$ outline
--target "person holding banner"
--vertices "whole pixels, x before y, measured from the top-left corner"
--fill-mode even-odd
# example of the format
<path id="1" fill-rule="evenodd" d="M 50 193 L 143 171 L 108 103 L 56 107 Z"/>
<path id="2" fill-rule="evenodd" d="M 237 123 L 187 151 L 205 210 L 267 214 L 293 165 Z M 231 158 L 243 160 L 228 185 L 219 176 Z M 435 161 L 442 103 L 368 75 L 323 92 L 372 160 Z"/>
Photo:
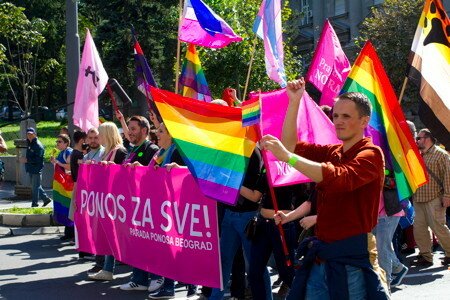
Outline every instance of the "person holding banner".
<path id="1" fill-rule="evenodd" d="M 158 144 L 160 149 L 153 158 L 150 164 L 153 168 L 164 167 L 169 171 L 173 168 L 179 168 L 184 166 L 184 162 L 173 141 L 172 137 L 163 123 L 159 123 L 157 131 Z M 157 291 L 149 295 L 149 299 L 175 299 L 175 283 L 173 279 L 168 278 L 164 278 L 163 286 Z M 188 284 L 188 289 L 187 296 L 188 298 L 196 295 L 197 286 L 195 285 Z M 151 111 L 150 116 L 155 115 Z"/>
<path id="2" fill-rule="evenodd" d="M 110 122 L 105 122 L 99 126 L 98 130 L 99 134 L 98 136 L 99 142 L 103 145 L 105 150 L 101 158 L 100 163 L 104 165 L 111 164 L 122 164 L 128 154 L 123 146 L 123 142 L 118 129 L 114 123 Z M 108 281 L 113 280 L 113 274 L 115 265 L 115 261 L 114 257 L 106 254 L 102 270 L 96 273 L 88 273 L 89 279 L 103 281 Z"/>
<path id="3" fill-rule="evenodd" d="M 103 146 L 100 144 L 98 135 L 99 135 L 98 131 L 96 128 L 92 128 L 88 130 L 87 135 L 87 140 L 89 148 L 89 152 L 83 157 L 83 162 L 88 162 L 86 163 L 95 162 L 100 162 L 105 150 Z"/>
<path id="4" fill-rule="evenodd" d="M 287 163 L 317 183 L 317 210 L 316 237 L 307 239 L 299 245 L 298 257 L 303 256 L 291 287 L 288 299 L 364 299 L 369 295 L 375 299 L 389 299 L 388 291 L 383 271 L 378 267 L 375 238 L 371 231 L 377 223 L 379 201 L 384 182 L 384 158 L 382 150 L 373 144 L 370 138 L 364 138 L 364 130 L 368 125 L 371 113 L 371 105 L 369 99 L 362 93 L 344 93 L 338 97 L 333 109 L 333 121 L 337 136 L 344 143 L 333 145 L 320 145 L 310 144 L 297 140 L 297 114 L 302 95 L 305 89 L 305 82 L 303 78 L 288 83 L 286 90 L 290 99 L 282 131 L 282 142 L 271 135 L 264 136 L 261 141 L 263 149 L 271 151 L 277 159 Z"/>

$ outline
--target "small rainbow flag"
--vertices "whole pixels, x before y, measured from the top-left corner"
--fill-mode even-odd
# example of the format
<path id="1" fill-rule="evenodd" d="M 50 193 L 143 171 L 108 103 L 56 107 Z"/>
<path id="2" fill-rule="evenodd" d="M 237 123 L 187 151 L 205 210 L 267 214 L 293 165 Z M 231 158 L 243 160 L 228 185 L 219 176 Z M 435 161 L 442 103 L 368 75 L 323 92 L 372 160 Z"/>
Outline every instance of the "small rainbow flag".
<path id="1" fill-rule="evenodd" d="M 59 223 L 66 226 L 73 226 L 73 222 L 68 218 L 74 183 L 70 174 L 66 174 L 63 168 L 59 166 L 55 166 L 54 174 L 53 187 L 53 199 L 54 209 L 53 213 L 54 215 L 54 219 Z"/>
<path id="2" fill-rule="evenodd" d="M 368 128 L 367 135 L 371 135 L 375 144 L 379 145 L 383 149 L 386 160 L 386 167 L 394 172 L 396 181 L 399 198 L 401 200 L 409 197 L 422 185 L 426 183 L 428 179 L 423 160 L 420 154 L 407 124 L 403 113 L 394 91 L 372 44 L 368 41 L 365 45 L 354 64 L 346 81 L 343 88 L 343 92 L 360 92 L 366 95 L 372 103 L 372 113 Z"/>
<path id="3" fill-rule="evenodd" d="M 248 100 L 242 103 L 242 126 L 244 127 L 256 124 L 259 124 L 261 116 L 261 110 L 260 101 L 261 95 L 258 97 L 253 98 L 255 99 Z"/>
<path id="4" fill-rule="evenodd" d="M 235 205 L 246 170 L 249 159 L 256 145 L 257 135 L 254 127 L 242 127 L 242 115 L 241 108 L 227 107 L 199 101 L 188 98 L 166 91 L 151 87 L 151 93 L 165 124 L 186 164 L 198 183 L 200 188 L 205 195 L 227 204 Z"/>
<path id="5" fill-rule="evenodd" d="M 188 44 L 186 55 L 183 62 L 182 70 L 180 78 L 180 83 L 183 87 L 183 96 L 203 101 L 209 102 L 212 100 L 211 95 L 201 64 L 200 60 L 195 47 L 193 44 Z"/>

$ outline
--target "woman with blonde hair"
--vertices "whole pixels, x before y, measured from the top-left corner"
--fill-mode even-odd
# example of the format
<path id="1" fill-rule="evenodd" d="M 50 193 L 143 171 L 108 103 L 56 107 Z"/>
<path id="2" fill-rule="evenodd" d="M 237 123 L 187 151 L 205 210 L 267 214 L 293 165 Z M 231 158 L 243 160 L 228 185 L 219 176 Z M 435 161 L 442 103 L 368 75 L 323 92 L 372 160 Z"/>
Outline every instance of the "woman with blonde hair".
<path id="1" fill-rule="evenodd" d="M 121 164 L 126 157 L 127 153 L 126 149 L 123 146 L 123 141 L 120 134 L 117 126 L 112 122 L 105 122 L 99 126 L 98 130 L 99 134 L 99 140 L 100 144 L 104 146 L 105 150 L 102 159 L 102 163 L 105 164 L 112 164 L 110 163 Z"/>

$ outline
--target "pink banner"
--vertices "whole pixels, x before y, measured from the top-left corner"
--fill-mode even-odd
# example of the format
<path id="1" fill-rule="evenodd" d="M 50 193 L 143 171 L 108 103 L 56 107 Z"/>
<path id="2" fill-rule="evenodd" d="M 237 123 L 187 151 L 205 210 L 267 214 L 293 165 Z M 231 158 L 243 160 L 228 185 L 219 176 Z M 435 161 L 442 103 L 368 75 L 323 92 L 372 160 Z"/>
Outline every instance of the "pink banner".
<path id="1" fill-rule="evenodd" d="M 334 126 L 330 120 L 310 97 L 305 90 L 302 100 L 301 100 L 297 119 L 298 139 L 306 142 L 318 144 L 336 144 L 341 143 L 336 136 Z M 282 137 L 281 136 L 283 124 L 289 100 L 285 89 L 261 93 L 261 131 L 262 135 L 270 134 L 278 138 Z M 266 152 L 270 171 L 271 179 L 274 186 L 282 186 L 306 182 L 310 182 L 311 180 L 287 164 L 276 159 L 270 152 Z M 249 97 L 258 97 L 258 93 L 254 93 Z"/>
<path id="2" fill-rule="evenodd" d="M 339 93 L 350 71 L 351 66 L 344 52 L 341 47 L 339 40 L 333 28 L 328 20 L 326 20 L 322 31 L 321 36 L 315 51 L 314 56 L 305 79 L 313 84 L 322 94 L 320 102 L 321 105 L 325 105 L 334 106 L 334 99 Z"/>
<path id="3" fill-rule="evenodd" d="M 78 250 L 103 255 L 112 255 L 119 261 L 141 269 L 187 283 L 221 288 L 221 274 L 216 202 L 203 196 L 190 172 L 186 168 L 173 169 L 169 172 L 163 168 L 156 169 L 145 167 L 128 168 L 118 165 L 100 166 L 100 165 L 80 165 L 76 191 L 76 205 L 75 222 L 77 230 Z"/>

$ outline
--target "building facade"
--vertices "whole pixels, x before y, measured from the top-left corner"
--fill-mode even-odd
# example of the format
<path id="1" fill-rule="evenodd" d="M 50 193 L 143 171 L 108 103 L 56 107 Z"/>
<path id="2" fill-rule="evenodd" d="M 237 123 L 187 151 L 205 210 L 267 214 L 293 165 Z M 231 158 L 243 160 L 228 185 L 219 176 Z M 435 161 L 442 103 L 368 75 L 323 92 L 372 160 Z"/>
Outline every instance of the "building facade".
<path id="1" fill-rule="evenodd" d="M 372 7 L 382 4 L 385 0 L 291 0 L 290 3 L 292 9 L 299 14 L 298 23 L 298 34 L 294 39 L 294 44 L 297 45 L 299 52 L 308 61 L 314 50 L 320 36 L 324 21 L 328 18 L 335 30 L 340 40 L 342 46 L 348 57 L 352 60 L 357 49 L 354 43 L 355 38 L 359 37 L 359 27 L 362 22 L 369 14 Z M 450 0 L 442 0 L 448 14 L 450 10 Z"/>

